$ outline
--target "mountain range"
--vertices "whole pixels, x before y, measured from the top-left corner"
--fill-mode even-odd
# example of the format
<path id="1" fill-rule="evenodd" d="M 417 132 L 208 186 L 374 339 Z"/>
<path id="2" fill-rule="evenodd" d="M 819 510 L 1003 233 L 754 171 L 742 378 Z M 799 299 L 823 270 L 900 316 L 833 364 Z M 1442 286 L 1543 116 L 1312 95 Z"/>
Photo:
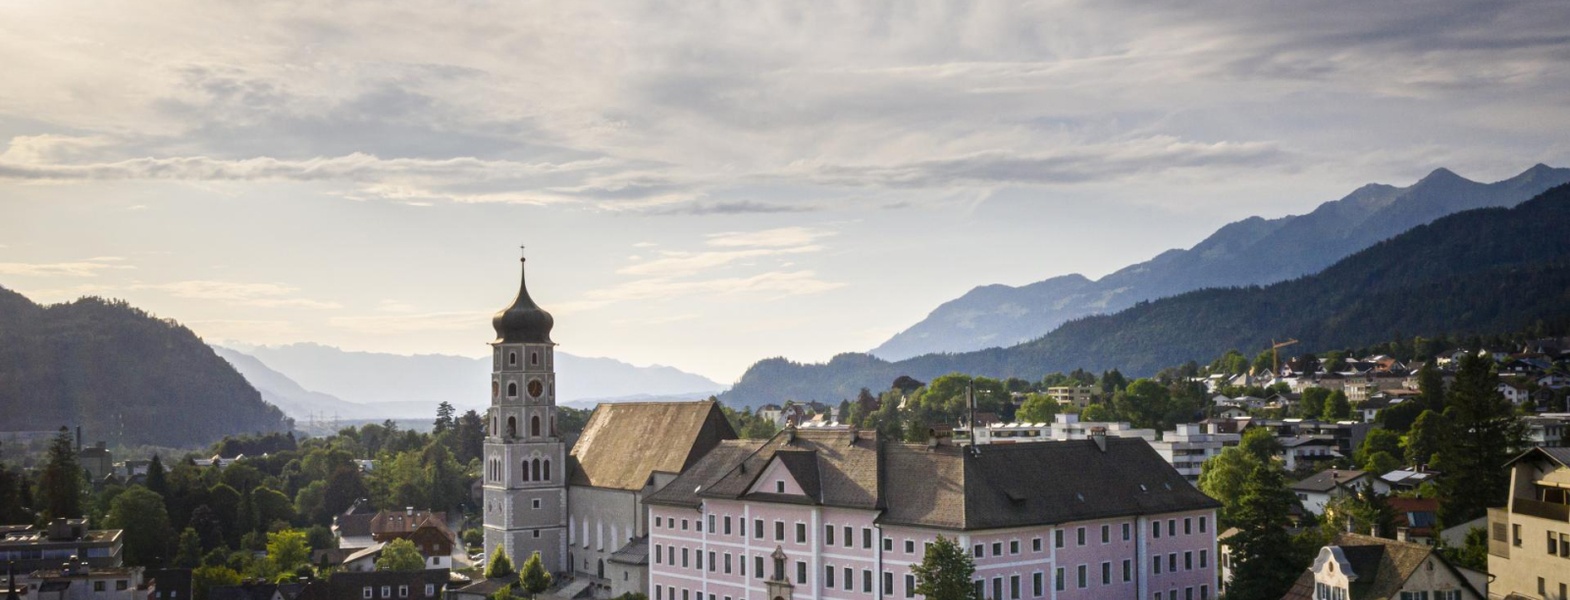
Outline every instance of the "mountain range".
<path id="1" fill-rule="evenodd" d="M 60 427 L 81 427 L 85 442 L 101 441 L 125 446 L 146 445 L 187 448 L 204 446 L 230 434 L 288 431 L 293 424 L 277 407 L 268 404 L 246 380 L 187 328 L 172 320 L 157 318 L 124 302 L 91 297 L 43 307 L 15 292 L 0 287 L 0 411 L 6 431 L 52 431 Z"/>
<path id="2" fill-rule="evenodd" d="M 488 403 L 491 360 L 448 355 L 404 355 L 351 351 L 318 344 L 303 343 L 278 346 L 231 347 L 215 346 L 215 351 L 226 359 L 270 401 L 298 420 L 314 418 L 432 418 L 436 405 L 445 400 L 460 410 L 483 409 Z M 558 403 L 587 407 L 603 401 L 698 399 L 718 392 L 726 387 L 704 377 L 661 365 L 640 367 L 609 358 L 582 357 L 557 351 L 556 356 Z"/>
<path id="3" fill-rule="evenodd" d="M 1093 281 L 1076 273 L 1021 286 L 991 285 L 976 287 L 957 299 L 944 303 L 919 322 L 869 351 L 881 359 L 896 361 L 931 353 L 960 352 L 1015 345 L 1047 334 L 1067 321 L 1094 314 L 1111 314 L 1141 302 L 1206 288 L 1270 284 L 1320 271 L 1335 262 L 1380 241 L 1446 215 L 1477 208 L 1513 206 L 1559 184 L 1570 182 L 1570 170 L 1538 164 L 1514 177 L 1493 183 L 1476 183 L 1441 167 L 1407 188 L 1370 183 L 1339 200 L 1324 203 L 1308 214 L 1269 219 L 1253 217 L 1226 225 L 1189 250 L 1173 249 Z"/>
<path id="4" fill-rule="evenodd" d="M 801 364 L 777 358 L 757 362 L 721 399 L 734 406 L 755 406 L 789 399 L 831 401 L 854 397 L 859 388 L 884 389 L 900 374 L 925 379 L 952 372 L 1031 379 L 1079 368 L 1095 371 L 1116 368 L 1131 376 L 1147 376 L 1164 367 L 1213 358 L 1235 348 L 1251 354 L 1269 346 L 1271 339 L 1299 338 L 1299 351 L 1314 352 L 1368 345 L 1409 336 L 1464 335 L 1517 331 L 1538 323 L 1560 328 L 1570 324 L 1570 236 L 1570 185 L 1561 185 L 1513 208 L 1477 208 L 1441 218 L 1351 255 L 1319 273 L 1266 286 L 1211 288 L 1138 304 L 1114 314 L 1078 318 L 1035 340 L 1014 346 L 951 354 L 928 354 L 893 363 L 867 354 L 842 354 L 823 364 Z"/>

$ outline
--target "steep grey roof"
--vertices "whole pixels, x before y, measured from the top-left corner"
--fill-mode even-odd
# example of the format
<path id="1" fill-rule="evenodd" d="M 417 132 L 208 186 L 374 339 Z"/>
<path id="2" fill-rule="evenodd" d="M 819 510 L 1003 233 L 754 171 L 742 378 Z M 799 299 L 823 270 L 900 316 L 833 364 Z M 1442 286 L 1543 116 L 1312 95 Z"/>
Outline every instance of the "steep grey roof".
<path id="1" fill-rule="evenodd" d="M 648 503 L 695 506 L 704 498 L 748 499 L 769 502 L 803 502 L 801 496 L 747 493 L 770 460 L 778 459 L 806 489 L 808 502 L 849 508 L 883 509 L 879 522 L 964 530 L 1005 528 L 1134 515 L 1217 508 L 1221 505 L 1198 491 L 1141 438 L 1105 438 L 1105 451 L 1093 440 L 1054 441 L 982 446 L 979 454 L 962 447 L 932 446 L 873 440 L 870 433 L 855 434 L 847 430 L 786 430 L 748 453 L 743 443 L 724 444 L 666 488 L 648 498 Z M 818 489 L 807 482 L 816 474 Z"/>
<path id="2" fill-rule="evenodd" d="M 698 495 L 699 489 L 709 487 L 762 447 L 765 442 L 760 440 L 724 440 L 675 480 L 658 491 L 646 497 L 645 502 L 651 504 L 686 506 L 695 508 L 701 504 L 701 499 Z"/>
<path id="3" fill-rule="evenodd" d="M 1337 487 L 1344 486 L 1365 476 L 1368 472 L 1359 470 L 1339 469 L 1329 469 L 1320 472 L 1310 477 L 1292 484 L 1291 488 L 1296 491 L 1313 492 L 1327 492 Z"/>
<path id="4" fill-rule="evenodd" d="M 964 452 L 958 460 L 964 464 L 965 530 L 1029 526 L 1135 515 L 1216 508 L 1221 504 L 1199 492 L 1143 439 L 1107 437 L 1104 452 L 1095 441 L 1086 440 L 982 446 L 979 454 Z M 923 485 L 927 475 L 919 472 L 891 472 L 891 487 L 898 489 Z"/>
<path id="5" fill-rule="evenodd" d="M 610 561 L 616 563 L 632 565 L 649 565 L 649 544 L 648 537 L 644 536 L 632 540 L 622 547 L 611 554 Z"/>
<path id="6" fill-rule="evenodd" d="M 1330 545 L 1339 548 L 1357 577 L 1350 590 L 1351 600 L 1394 598 L 1417 570 L 1431 555 L 1442 565 L 1456 575 L 1462 585 L 1479 597 L 1485 597 L 1472 588 L 1468 580 L 1430 546 L 1348 533 L 1339 533 Z M 1283 600 L 1312 598 L 1313 571 L 1305 569 Z"/>

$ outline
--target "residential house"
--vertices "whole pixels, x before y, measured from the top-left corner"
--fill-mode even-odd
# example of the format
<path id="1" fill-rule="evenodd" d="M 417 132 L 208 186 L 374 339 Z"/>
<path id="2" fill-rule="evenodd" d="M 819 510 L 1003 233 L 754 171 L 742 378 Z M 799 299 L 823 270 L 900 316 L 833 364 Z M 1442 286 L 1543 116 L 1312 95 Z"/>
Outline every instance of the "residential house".
<path id="1" fill-rule="evenodd" d="M 1399 598 L 1403 600 L 1484 600 L 1488 597 L 1486 575 L 1455 566 L 1430 546 L 1343 532 L 1321 549 L 1310 567 L 1300 575 L 1283 600 L 1385 600 Z"/>
<path id="2" fill-rule="evenodd" d="M 1430 498 L 1391 497 L 1386 499 L 1387 503 L 1395 513 L 1396 539 L 1433 546 L 1439 530 L 1436 530 L 1439 505 L 1438 499 Z"/>
<path id="3" fill-rule="evenodd" d="M 1046 394 L 1061 405 L 1067 406 L 1071 405 L 1082 408 L 1090 404 L 1094 396 L 1092 386 L 1055 386 L 1047 388 Z"/>
<path id="4" fill-rule="evenodd" d="M 1323 514 L 1325 507 L 1333 498 L 1354 494 L 1361 485 L 1375 486 L 1376 477 L 1365 471 L 1341 469 L 1327 469 L 1303 480 L 1293 483 L 1290 487 L 1307 512 L 1317 515 Z"/>
<path id="5" fill-rule="evenodd" d="M 1177 424 L 1173 430 L 1163 432 L 1160 441 L 1152 441 L 1151 446 L 1181 474 L 1192 484 L 1196 484 L 1204 461 L 1220 454 L 1225 447 L 1239 445 L 1242 435 L 1234 433 L 1206 433 L 1203 424 L 1194 424 Z"/>
<path id="6" fill-rule="evenodd" d="M 1570 448 L 1538 448 L 1528 450 L 1505 465 L 1510 472 L 1510 493 L 1505 507 L 1488 509 L 1489 542 L 1488 571 L 1493 578 L 1490 591 L 1493 597 L 1520 597 L 1562 600 L 1570 597 Z"/>

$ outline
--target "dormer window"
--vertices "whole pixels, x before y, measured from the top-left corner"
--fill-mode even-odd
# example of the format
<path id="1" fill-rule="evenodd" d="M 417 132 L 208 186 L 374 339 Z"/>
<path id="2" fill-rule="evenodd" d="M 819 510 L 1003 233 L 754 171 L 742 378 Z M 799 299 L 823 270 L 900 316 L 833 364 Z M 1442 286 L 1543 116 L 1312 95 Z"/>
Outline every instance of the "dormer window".
<path id="1" fill-rule="evenodd" d="M 785 493 L 785 484 L 783 480 L 775 482 L 776 493 Z"/>

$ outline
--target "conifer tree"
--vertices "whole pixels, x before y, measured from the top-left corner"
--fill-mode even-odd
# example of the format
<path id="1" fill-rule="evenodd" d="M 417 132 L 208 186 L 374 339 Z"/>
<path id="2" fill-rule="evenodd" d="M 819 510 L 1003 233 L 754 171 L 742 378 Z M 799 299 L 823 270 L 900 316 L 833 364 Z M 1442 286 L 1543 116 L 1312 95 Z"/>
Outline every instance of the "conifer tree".
<path id="1" fill-rule="evenodd" d="M 513 566 L 502 545 L 498 544 L 495 548 L 486 566 L 485 577 L 489 579 L 503 578 L 514 574 Z"/>
<path id="2" fill-rule="evenodd" d="M 79 518 L 83 516 L 83 470 L 78 461 L 71 434 L 67 428 L 62 426 L 50 445 L 46 464 L 40 479 L 40 486 L 48 518 Z"/>
<path id="3" fill-rule="evenodd" d="M 534 552 L 523 565 L 521 572 L 520 582 L 524 589 L 533 597 L 548 588 L 551 582 L 551 576 L 543 566 L 539 552 Z"/>
<path id="4" fill-rule="evenodd" d="M 166 471 L 158 454 L 154 454 L 148 466 L 145 482 L 147 489 L 167 498 L 169 494 L 169 490 Z"/>
<path id="5" fill-rule="evenodd" d="M 1524 425 L 1516 418 L 1514 408 L 1497 389 L 1498 378 L 1490 358 L 1469 354 L 1460 361 L 1454 382 L 1447 394 L 1448 406 L 1445 413 L 1452 425 L 1449 443 L 1441 445 L 1438 454 L 1447 474 L 1439 482 L 1444 498 L 1441 508 L 1441 522 L 1448 524 L 1461 523 L 1481 515 L 1489 506 L 1501 506 L 1506 498 L 1510 472 L 1502 467 L 1525 443 Z"/>
<path id="6" fill-rule="evenodd" d="M 1287 532 L 1289 511 L 1295 499 L 1279 468 L 1272 463 L 1257 464 L 1244 484 L 1234 524 L 1240 530 L 1230 539 L 1234 560 L 1234 577 L 1228 592 L 1229 597 L 1246 598 L 1279 598 L 1285 593 L 1304 566 L 1297 563 L 1291 537 Z"/>
<path id="7" fill-rule="evenodd" d="M 916 581 L 915 592 L 924 596 L 929 600 L 977 600 L 972 583 L 975 567 L 970 554 L 953 539 L 941 535 L 927 548 L 922 563 L 910 566 Z"/>

